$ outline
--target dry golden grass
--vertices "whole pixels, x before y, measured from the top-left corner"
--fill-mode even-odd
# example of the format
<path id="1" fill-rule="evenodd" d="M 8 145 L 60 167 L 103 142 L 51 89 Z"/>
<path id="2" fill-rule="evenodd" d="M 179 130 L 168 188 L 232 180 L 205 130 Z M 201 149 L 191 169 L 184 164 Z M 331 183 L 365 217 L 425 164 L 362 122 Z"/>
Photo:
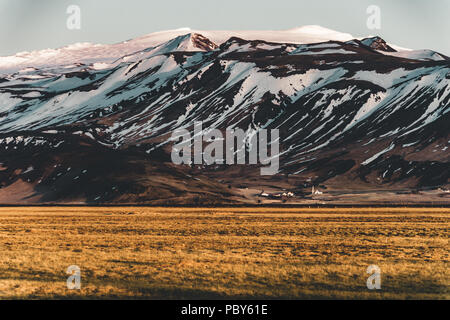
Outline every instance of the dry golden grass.
<path id="1" fill-rule="evenodd" d="M 448 241 L 450 221 L 450 209 L 325 209 L 201 208 L 85 208 L 42 207 L 38 208 L 0 208 L 0 298 L 182 298 L 284 298 L 293 299 L 314 298 L 373 299 L 392 298 L 449 299 L 449 275 L 448 270 L 449 258 Z M 366 288 L 366 269 L 371 263 L 381 267 L 382 289 L 373 291 Z M 71 265 L 77 265 L 81 268 L 82 288 L 78 292 L 66 288 L 66 268 Z"/>

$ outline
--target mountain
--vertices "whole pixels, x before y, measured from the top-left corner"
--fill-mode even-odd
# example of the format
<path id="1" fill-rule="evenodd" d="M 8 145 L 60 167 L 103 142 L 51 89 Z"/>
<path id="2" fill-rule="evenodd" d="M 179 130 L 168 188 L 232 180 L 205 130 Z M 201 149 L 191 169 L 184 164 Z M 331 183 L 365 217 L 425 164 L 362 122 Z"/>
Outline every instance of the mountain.
<path id="1" fill-rule="evenodd" d="M 165 40 L 165 33 L 130 41 L 117 45 L 123 49 L 123 55 L 114 57 L 115 51 L 99 54 L 93 45 L 82 63 L 74 56 L 56 58 L 52 63 L 43 63 L 38 53 L 31 61 L 41 61 L 0 77 L 0 203 L 134 203 L 157 204 L 221 204 L 281 202 L 294 203 L 422 203 L 449 204 L 449 159 L 450 63 L 449 58 L 424 60 L 395 56 L 395 49 L 380 38 L 356 39 L 318 27 L 305 27 L 271 34 L 240 32 L 249 39 L 233 36 L 224 41 L 221 32 L 198 33 L 179 30 L 180 35 Z M 194 121 L 202 121 L 204 129 L 243 128 L 248 138 L 262 129 L 280 129 L 280 171 L 275 176 L 260 176 L 260 165 L 207 165 L 177 166 L 170 161 L 172 147 L 171 134 L 180 127 L 192 131 Z M 135 50 L 139 46 L 152 41 L 159 44 Z M 322 195 L 310 195 L 313 187 L 322 191 Z M 277 42 L 254 38 L 264 35 L 267 40 L 277 36 Z M 18 68 L 13 62 L 2 70 Z M 320 40 L 303 44 L 305 39 Z M 58 52 L 67 56 L 67 48 Z"/>
<path id="2" fill-rule="evenodd" d="M 435 51 L 426 49 L 421 49 L 423 50 L 412 50 L 396 52 L 389 52 L 385 53 L 387 54 L 398 57 L 416 60 L 431 61 L 443 61 L 447 60 L 447 62 L 450 58 L 442 54 Z"/>
<path id="3" fill-rule="evenodd" d="M 7 57 L 0 57 L 0 74 L 5 73 L 13 73 L 31 67 L 42 69 L 48 67 L 53 67 L 63 65 L 68 65 L 77 63 L 92 64 L 97 62 L 104 63 L 110 63 L 124 56 L 139 52 L 152 47 L 156 47 L 180 36 L 185 36 L 191 34 L 201 34 L 216 44 L 220 45 L 232 37 L 237 37 L 249 40 L 264 40 L 269 42 L 302 44 L 303 43 L 312 43 L 333 40 L 346 41 L 354 38 L 349 34 L 339 32 L 319 26 L 312 25 L 291 29 L 279 31 L 264 30 L 258 31 L 215 31 L 193 30 L 189 28 L 180 28 L 180 29 L 156 32 L 134 39 L 111 45 L 106 45 L 87 43 L 79 43 L 57 49 L 51 49 L 29 52 L 23 52 Z"/>
<path id="4" fill-rule="evenodd" d="M 438 61 L 449 60 L 450 58 L 440 53 L 427 49 L 419 50 L 401 49 L 396 46 L 391 46 L 385 42 L 382 38 L 377 36 L 375 37 L 371 37 L 360 40 L 362 44 L 380 52 L 389 55 L 404 58 L 416 60 L 431 61 Z M 398 50 L 394 49 L 393 47 L 400 49 Z"/>
<path id="5" fill-rule="evenodd" d="M 376 37 L 372 37 L 363 39 L 362 38 L 361 43 L 373 49 L 385 52 L 398 52 L 390 46 L 381 38 L 377 36 Z"/>

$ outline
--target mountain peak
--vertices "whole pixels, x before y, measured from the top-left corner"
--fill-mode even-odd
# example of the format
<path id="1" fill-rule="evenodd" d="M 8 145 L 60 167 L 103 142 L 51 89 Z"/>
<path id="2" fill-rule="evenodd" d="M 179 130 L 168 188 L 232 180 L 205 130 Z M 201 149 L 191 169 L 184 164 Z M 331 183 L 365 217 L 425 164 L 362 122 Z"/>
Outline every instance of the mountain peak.
<path id="1" fill-rule="evenodd" d="M 214 50 L 219 47 L 213 42 L 204 36 L 198 33 L 193 32 L 187 34 L 181 35 L 157 47 L 159 52 L 177 52 L 184 51 L 189 52 L 206 51 L 210 51 Z"/>
<path id="2" fill-rule="evenodd" d="M 319 25 L 306 25 L 304 26 L 303 26 L 292 28 L 285 31 L 300 33 L 317 34 L 325 34 L 336 33 L 337 31 L 323 27 Z"/>
<path id="3" fill-rule="evenodd" d="M 334 30 L 318 25 L 306 25 L 304 26 L 297 27 L 290 29 L 284 31 L 288 33 L 302 35 L 300 36 L 315 37 L 321 39 L 321 41 L 332 40 L 343 41 L 347 41 L 354 38 L 350 33 L 344 33 Z"/>
<path id="4" fill-rule="evenodd" d="M 375 50 L 387 52 L 395 52 L 397 51 L 387 44 L 385 40 L 378 36 L 373 36 L 375 37 L 370 37 L 362 39 L 361 42 L 362 43 L 367 46 Z"/>
<path id="5" fill-rule="evenodd" d="M 214 50 L 218 48 L 218 45 L 213 42 L 204 36 L 198 33 L 191 33 L 190 35 L 190 39 L 192 43 L 193 46 L 199 49 L 201 49 L 205 51 L 210 51 Z"/>

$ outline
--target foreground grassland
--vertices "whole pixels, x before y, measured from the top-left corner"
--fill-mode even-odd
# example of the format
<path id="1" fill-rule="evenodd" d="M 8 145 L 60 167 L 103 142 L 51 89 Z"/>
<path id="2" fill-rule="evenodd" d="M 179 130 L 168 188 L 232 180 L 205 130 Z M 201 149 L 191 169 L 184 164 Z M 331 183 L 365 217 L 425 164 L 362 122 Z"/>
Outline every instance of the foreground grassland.
<path id="1" fill-rule="evenodd" d="M 449 300 L 449 245 L 450 209 L 344 209 L 204 208 L 81 208 L 42 207 L 38 208 L 0 208 L 0 298 L 148 298 L 152 299 L 193 298 L 219 299 L 223 298 L 330 299 L 436 298 Z M 366 288 L 367 268 L 371 263 L 381 267 L 382 290 L 371 291 Z M 81 290 L 68 290 L 66 286 L 66 270 L 71 264 L 81 267 Z"/>

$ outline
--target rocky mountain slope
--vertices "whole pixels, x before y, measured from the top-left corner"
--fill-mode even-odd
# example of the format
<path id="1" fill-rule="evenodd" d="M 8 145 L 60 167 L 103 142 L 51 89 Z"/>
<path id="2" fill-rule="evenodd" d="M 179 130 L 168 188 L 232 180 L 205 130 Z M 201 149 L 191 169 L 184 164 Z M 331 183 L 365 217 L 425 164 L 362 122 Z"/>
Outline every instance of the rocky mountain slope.
<path id="1" fill-rule="evenodd" d="M 181 34 L 158 44 L 135 50 L 146 39 L 130 40 L 130 48 L 120 57 L 114 49 L 106 56 L 96 53 L 82 61 L 62 50 L 53 63 L 43 61 L 40 53 L 26 63 L 6 63 L 12 57 L 0 58 L 0 69 L 4 73 L 0 80 L 0 203 L 80 203 L 215 204 L 272 202 L 303 203 L 353 203 L 370 198 L 371 203 L 448 203 L 450 125 L 450 59 L 439 53 L 422 55 L 414 51 L 400 51 L 380 38 L 353 39 L 349 35 L 308 27 L 278 34 L 278 39 L 296 40 L 271 42 L 253 38 L 259 35 L 242 32 L 249 40 L 233 36 L 226 39 L 222 33 L 199 34 L 180 30 Z M 231 127 L 245 129 L 248 138 L 260 129 L 280 129 L 280 172 L 273 176 L 261 176 L 258 165 L 175 166 L 170 160 L 171 134 L 178 128 L 193 130 L 194 121 L 202 121 L 204 129 L 215 128 L 222 130 Z M 311 187 L 322 190 L 320 196 L 311 196 Z M 115 46 L 126 47 L 126 42 Z"/>

